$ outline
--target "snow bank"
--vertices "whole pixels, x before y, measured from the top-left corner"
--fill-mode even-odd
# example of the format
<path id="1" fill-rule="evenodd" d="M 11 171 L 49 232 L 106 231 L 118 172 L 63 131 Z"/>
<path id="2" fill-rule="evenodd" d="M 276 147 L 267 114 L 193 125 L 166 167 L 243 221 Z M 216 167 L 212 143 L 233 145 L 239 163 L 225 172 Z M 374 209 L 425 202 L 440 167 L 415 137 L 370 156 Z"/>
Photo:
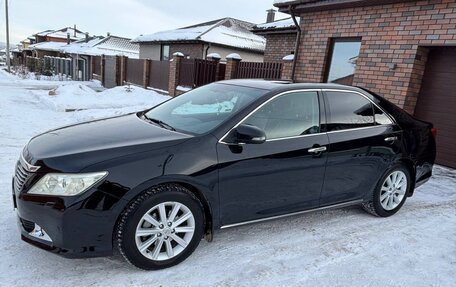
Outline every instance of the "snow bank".
<path id="1" fill-rule="evenodd" d="M 122 108 L 128 106 L 140 107 L 147 108 L 152 107 L 168 99 L 168 96 L 161 95 L 154 91 L 144 89 L 136 86 L 131 86 L 128 90 L 127 86 L 121 86 L 105 90 L 101 92 L 97 92 L 86 85 L 72 82 L 72 83 L 59 86 L 55 91 L 56 95 L 52 96 L 45 91 L 34 91 L 34 94 L 39 97 L 39 100 L 48 107 L 56 111 L 80 110 L 89 109 L 101 109 Z"/>

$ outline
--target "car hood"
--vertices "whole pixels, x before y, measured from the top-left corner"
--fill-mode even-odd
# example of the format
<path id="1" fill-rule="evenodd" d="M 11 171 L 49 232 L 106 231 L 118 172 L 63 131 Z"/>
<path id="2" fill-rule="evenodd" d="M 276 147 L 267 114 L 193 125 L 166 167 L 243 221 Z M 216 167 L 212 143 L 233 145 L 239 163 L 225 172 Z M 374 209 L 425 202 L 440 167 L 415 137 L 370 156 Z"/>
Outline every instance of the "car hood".
<path id="1" fill-rule="evenodd" d="M 192 136 L 165 129 L 154 124 L 145 121 L 139 118 L 137 114 L 130 114 L 130 115 L 98 120 L 78 124 L 49 131 L 32 138 L 28 145 L 24 150 L 24 158 L 30 163 L 36 165 L 44 165 L 51 170 L 68 171 L 77 171 L 96 163 L 122 156 L 153 150 L 178 144 L 191 138 Z"/>

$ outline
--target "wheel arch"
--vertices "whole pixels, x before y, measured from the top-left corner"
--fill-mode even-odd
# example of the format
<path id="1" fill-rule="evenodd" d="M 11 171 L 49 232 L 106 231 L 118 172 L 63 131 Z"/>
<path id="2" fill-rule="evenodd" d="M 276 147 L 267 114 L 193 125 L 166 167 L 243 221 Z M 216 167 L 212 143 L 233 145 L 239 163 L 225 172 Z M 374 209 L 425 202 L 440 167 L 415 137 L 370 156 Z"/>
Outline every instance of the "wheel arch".
<path id="1" fill-rule="evenodd" d="M 402 165 L 407 168 L 408 172 L 409 171 L 411 179 L 411 185 L 410 190 L 407 196 L 410 197 L 413 195 L 415 187 L 416 177 L 416 169 L 415 164 L 411 159 L 407 158 L 402 158 L 398 160 L 397 163 Z"/>
<path id="2" fill-rule="evenodd" d="M 165 177 L 156 178 L 143 183 L 128 192 L 124 199 L 124 203 L 121 208 L 117 216 L 113 229 L 113 235 L 115 231 L 123 212 L 130 204 L 136 200 L 136 198 L 151 188 L 155 186 L 169 184 L 177 184 L 189 190 L 202 204 L 205 218 L 205 239 L 210 242 L 212 242 L 214 230 L 214 215 L 212 205 L 205 194 L 209 194 L 210 190 L 202 185 L 193 180 L 180 176 L 176 177 L 164 176 Z M 115 236 L 112 237 L 114 240 Z"/>

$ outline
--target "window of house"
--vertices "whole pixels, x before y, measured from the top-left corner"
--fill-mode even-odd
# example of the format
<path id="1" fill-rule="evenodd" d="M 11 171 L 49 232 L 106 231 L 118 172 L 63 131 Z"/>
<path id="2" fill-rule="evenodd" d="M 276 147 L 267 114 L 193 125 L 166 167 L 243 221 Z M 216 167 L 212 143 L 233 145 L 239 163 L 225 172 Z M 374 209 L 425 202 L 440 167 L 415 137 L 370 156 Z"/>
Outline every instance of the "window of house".
<path id="1" fill-rule="evenodd" d="M 336 83 L 340 84 L 351 85 L 353 82 L 353 77 L 355 72 L 356 66 L 356 62 L 358 58 L 361 44 L 361 39 L 333 39 L 331 45 L 329 63 L 327 71 L 327 77 L 326 82 Z"/>
<path id="2" fill-rule="evenodd" d="M 168 45 L 162 45 L 161 48 L 161 59 L 159 60 L 166 61 L 170 59 L 170 46 Z"/>
<path id="3" fill-rule="evenodd" d="M 318 96 L 316 92 L 296 92 L 280 96 L 267 103 L 246 119 L 243 123 L 256 126 L 264 130 L 266 134 L 267 139 L 273 139 L 290 137 L 316 133 L 320 132 L 319 126 L 320 118 Z"/>
<path id="4" fill-rule="evenodd" d="M 330 113 L 327 117 L 327 131 L 342 130 L 369 126 L 374 126 L 374 114 L 373 105 L 369 100 L 358 94 L 347 92 L 326 92 L 326 96 Z"/>

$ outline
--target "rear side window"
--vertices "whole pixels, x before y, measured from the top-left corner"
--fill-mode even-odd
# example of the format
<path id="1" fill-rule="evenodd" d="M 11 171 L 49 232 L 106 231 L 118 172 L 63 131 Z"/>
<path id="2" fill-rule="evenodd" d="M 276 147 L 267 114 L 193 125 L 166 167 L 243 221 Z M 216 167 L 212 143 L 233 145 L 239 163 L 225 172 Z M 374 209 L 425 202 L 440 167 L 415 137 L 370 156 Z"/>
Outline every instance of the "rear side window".
<path id="1" fill-rule="evenodd" d="M 332 131 L 350 129 L 371 126 L 375 126 L 373 107 L 372 103 L 361 95 L 349 92 L 331 92 L 326 92 L 326 97 L 328 101 L 329 113 L 327 121 L 327 131 Z"/>
<path id="2" fill-rule="evenodd" d="M 320 132 L 319 124 L 320 118 L 318 96 L 317 92 L 295 92 L 280 96 L 267 103 L 246 119 L 243 123 L 256 126 L 264 130 L 266 134 L 267 139 L 274 139 L 291 137 L 295 136 L 311 134 Z"/>

